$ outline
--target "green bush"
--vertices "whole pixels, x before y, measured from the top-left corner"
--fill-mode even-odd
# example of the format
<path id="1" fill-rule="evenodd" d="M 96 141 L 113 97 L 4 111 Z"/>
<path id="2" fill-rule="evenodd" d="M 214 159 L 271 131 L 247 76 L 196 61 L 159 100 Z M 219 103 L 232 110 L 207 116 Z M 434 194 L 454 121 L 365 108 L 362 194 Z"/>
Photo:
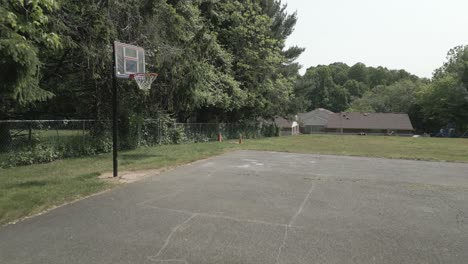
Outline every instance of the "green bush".
<path id="1" fill-rule="evenodd" d="M 187 138 L 183 129 L 184 128 L 178 127 L 171 129 L 170 134 L 171 142 L 174 144 L 180 144 L 187 141 Z"/>
<path id="2" fill-rule="evenodd" d="M 61 156 L 59 151 L 57 151 L 54 147 L 46 145 L 37 145 L 34 149 L 26 151 L 15 152 L 8 155 L 6 160 L 0 165 L 3 167 L 11 167 L 18 166 L 31 165 L 37 163 L 44 163 L 53 161 L 59 159 Z"/>
<path id="3" fill-rule="evenodd" d="M 103 136 L 104 137 L 97 138 L 93 138 L 91 142 L 92 146 L 94 147 L 95 151 L 97 154 L 102 153 L 106 153 L 111 152 L 113 147 L 112 138 Z"/>
<path id="4" fill-rule="evenodd" d="M 78 137 L 74 137 L 62 142 L 58 142 L 56 147 L 59 152 L 63 158 L 67 158 L 83 156 L 94 155 L 103 153 L 107 153 L 112 151 L 112 141 L 110 137 L 100 136 L 102 137 L 97 138 L 86 136 L 80 136 Z"/>
<path id="5" fill-rule="evenodd" d="M 278 126 L 276 126 L 276 124 L 272 123 L 274 124 L 264 124 L 262 127 L 262 135 L 265 137 L 278 137 L 280 134 L 280 130 Z"/>
<path id="6" fill-rule="evenodd" d="M 97 138 L 89 136 L 83 136 L 69 137 L 63 140 L 52 141 L 45 143 L 35 143 L 27 148 L 6 154 L 4 161 L 0 165 L 2 167 L 9 167 L 29 165 L 49 162 L 63 158 L 69 158 L 94 155 L 112 151 L 112 139 L 103 135 Z"/>

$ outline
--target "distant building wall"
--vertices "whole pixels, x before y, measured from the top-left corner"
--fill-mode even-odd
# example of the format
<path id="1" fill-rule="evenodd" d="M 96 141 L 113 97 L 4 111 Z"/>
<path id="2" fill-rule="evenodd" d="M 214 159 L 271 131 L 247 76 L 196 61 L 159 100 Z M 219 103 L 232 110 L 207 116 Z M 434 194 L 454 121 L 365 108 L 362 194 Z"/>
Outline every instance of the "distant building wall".
<path id="1" fill-rule="evenodd" d="M 300 128 L 300 132 L 303 134 L 308 134 L 321 133 L 325 133 L 326 131 L 325 127 L 323 126 L 316 126 L 308 125 L 304 125 Z"/>
<path id="2" fill-rule="evenodd" d="M 409 136 L 413 134 L 414 133 L 410 130 L 401 130 L 373 129 L 348 129 L 344 128 L 342 132 L 341 129 L 333 128 L 334 129 L 327 128 L 325 131 L 326 133 L 341 134 L 341 133 L 346 134 L 359 135 L 357 134 L 376 135 L 390 135 Z"/>

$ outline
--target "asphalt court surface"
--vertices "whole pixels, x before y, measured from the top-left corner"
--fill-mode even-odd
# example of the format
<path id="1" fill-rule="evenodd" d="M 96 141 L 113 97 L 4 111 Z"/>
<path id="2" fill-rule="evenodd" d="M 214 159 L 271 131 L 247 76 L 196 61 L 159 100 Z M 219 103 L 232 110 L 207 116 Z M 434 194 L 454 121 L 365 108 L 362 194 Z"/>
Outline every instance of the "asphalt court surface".
<path id="1" fill-rule="evenodd" d="M 191 264 L 214 263 L 280 263 L 284 264 L 311 263 L 468 263 L 468 164 L 398 160 L 250 151 L 238 151 L 179 167 L 175 169 L 54 210 L 16 224 L 0 228 L 0 263 L 184 263 Z"/>

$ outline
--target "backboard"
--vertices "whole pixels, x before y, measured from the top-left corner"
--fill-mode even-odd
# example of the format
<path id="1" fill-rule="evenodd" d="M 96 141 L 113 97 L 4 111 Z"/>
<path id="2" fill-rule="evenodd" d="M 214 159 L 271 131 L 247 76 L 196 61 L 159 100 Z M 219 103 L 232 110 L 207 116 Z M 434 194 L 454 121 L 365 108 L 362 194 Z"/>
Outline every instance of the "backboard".
<path id="1" fill-rule="evenodd" d="M 115 76 L 118 78 L 129 78 L 130 75 L 138 73 L 145 73 L 145 52 L 143 48 L 136 46 L 118 42 L 114 42 L 115 54 Z"/>

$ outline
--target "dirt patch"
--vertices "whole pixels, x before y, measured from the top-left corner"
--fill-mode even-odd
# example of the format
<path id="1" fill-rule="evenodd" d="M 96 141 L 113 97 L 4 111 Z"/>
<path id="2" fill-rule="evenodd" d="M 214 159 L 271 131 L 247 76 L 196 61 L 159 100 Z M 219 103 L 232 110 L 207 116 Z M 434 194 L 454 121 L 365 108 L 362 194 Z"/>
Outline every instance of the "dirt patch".
<path id="1" fill-rule="evenodd" d="M 153 176 L 161 174 L 163 172 L 168 170 L 168 168 L 164 168 L 160 169 L 145 170 L 133 171 L 123 171 L 119 172 L 119 176 L 117 177 L 113 177 L 113 173 L 112 172 L 108 172 L 101 174 L 98 178 L 103 180 L 106 181 L 114 183 L 120 183 L 122 184 L 135 182 L 141 180 L 150 176 Z"/>

